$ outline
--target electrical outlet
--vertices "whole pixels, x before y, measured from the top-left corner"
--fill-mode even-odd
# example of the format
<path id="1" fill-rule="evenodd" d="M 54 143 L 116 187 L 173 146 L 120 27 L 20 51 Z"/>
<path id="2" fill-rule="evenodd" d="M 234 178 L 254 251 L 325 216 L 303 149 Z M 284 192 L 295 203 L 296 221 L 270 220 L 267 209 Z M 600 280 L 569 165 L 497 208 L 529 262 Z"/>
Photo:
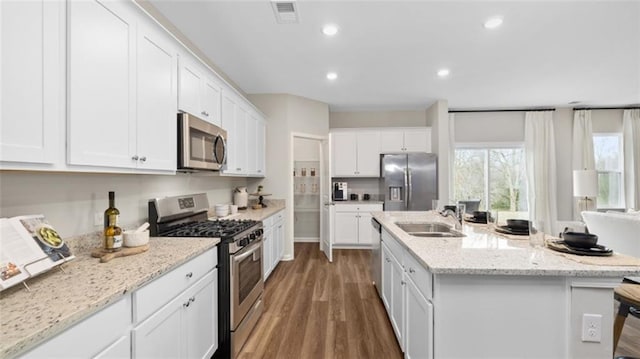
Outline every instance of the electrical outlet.
<path id="1" fill-rule="evenodd" d="M 101 212 L 95 212 L 94 215 L 94 226 L 102 226 L 103 224 L 103 213 Z"/>
<path id="2" fill-rule="evenodd" d="M 582 325 L 582 342 L 601 342 L 602 322 L 602 315 L 596 314 L 583 314 Z"/>

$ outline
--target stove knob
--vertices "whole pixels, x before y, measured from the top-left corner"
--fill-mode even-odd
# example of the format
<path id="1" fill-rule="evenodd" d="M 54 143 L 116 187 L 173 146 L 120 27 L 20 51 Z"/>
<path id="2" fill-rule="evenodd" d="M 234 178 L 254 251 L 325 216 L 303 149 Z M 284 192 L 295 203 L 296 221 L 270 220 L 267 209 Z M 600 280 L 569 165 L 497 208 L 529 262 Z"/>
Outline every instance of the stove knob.
<path id="1" fill-rule="evenodd" d="M 243 247 L 249 244 L 249 239 L 245 237 L 245 238 L 242 239 L 238 241 L 239 245 Z"/>
<path id="2" fill-rule="evenodd" d="M 249 237 L 250 241 L 254 241 L 257 237 L 255 233 L 250 233 L 248 237 Z"/>
<path id="3" fill-rule="evenodd" d="M 264 232 L 264 231 L 262 228 L 255 231 L 257 237 L 258 235 L 258 237 L 262 235 Z"/>

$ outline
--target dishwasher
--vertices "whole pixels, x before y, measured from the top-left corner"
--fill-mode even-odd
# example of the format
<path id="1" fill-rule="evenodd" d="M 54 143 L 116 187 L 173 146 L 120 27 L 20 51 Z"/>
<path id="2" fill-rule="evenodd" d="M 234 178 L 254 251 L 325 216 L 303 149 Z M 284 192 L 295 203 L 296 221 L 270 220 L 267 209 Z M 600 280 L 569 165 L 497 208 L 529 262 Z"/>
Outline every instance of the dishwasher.
<path id="1" fill-rule="evenodd" d="M 375 218 L 371 218 L 371 223 L 373 227 L 372 236 L 372 246 L 371 265 L 370 267 L 371 271 L 371 275 L 374 286 L 375 286 L 379 296 L 381 297 L 382 285 L 382 264 L 381 231 L 381 225 Z"/>

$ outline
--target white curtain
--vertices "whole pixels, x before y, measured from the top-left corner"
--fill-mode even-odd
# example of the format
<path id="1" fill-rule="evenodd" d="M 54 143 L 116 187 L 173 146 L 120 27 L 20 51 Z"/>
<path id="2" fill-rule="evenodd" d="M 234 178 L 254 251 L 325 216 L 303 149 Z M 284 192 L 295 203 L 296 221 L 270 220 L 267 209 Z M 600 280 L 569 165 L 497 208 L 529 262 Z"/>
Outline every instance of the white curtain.
<path id="1" fill-rule="evenodd" d="M 595 170 L 595 164 L 593 142 L 593 136 L 591 114 L 591 110 L 580 110 L 574 111 L 573 134 L 573 170 Z"/>
<path id="2" fill-rule="evenodd" d="M 553 120 L 553 111 L 525 112 L 525 150 L 529 213 L 530 219 L 544 221 L 545 233 L 552 233 L 555 228 L 555 223 L 557 219 L 556 171 L 555 144 Z"/>
<path id="3" fill-rule="evenodd" d="M 449 184 L 450 182 L 449 191 L 449 198 L 451 202 L 455 199 L 454 194 L 454 183 L 455 175 L 454 171 L 455 167 L 454 162 L 455 164 L 455 114 L 450 112 L 449 117 L 448 125 L 449 143 Z"/>
<path id="4" fill-rule="evenodd" d="M 640 109 L 624 110 L 623 117 L 623 135 L 624 157 L 624 169 L 625 199 L 627 208 L 640 209 Z"/>

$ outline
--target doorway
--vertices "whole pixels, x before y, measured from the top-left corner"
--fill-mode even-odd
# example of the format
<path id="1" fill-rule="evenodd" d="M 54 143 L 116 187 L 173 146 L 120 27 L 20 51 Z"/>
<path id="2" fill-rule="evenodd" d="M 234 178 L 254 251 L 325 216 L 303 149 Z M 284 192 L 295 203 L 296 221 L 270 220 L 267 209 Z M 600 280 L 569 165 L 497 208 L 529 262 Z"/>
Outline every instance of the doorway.
<path id="1" fill-rule="evenodd" d="M 320 211 L 321 170 L 323 170 L 321 164 L 321 139 L 305 137 L 301 135 L 299 136 L 294 136 L 293 166 L 294 206 L 294 242 L 320 242 Z"/>

